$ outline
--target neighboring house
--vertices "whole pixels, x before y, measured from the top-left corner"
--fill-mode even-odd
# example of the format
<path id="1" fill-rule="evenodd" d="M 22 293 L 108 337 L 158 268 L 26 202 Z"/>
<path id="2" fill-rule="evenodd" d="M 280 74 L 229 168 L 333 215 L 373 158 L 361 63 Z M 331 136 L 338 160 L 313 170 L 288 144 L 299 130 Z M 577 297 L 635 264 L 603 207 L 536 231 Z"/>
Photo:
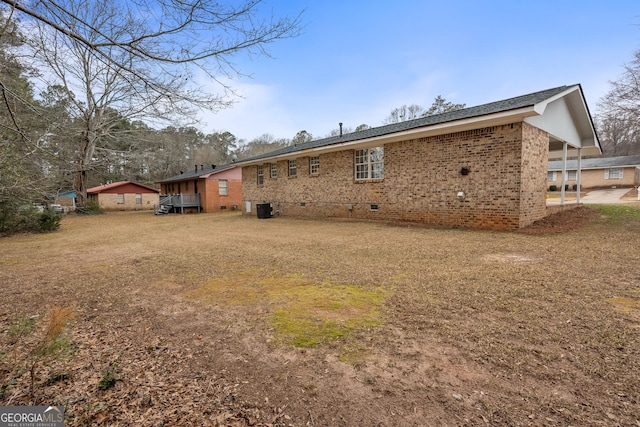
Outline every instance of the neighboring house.
<path id="1" fill-rule="evenodd" d="M 159 203 L 159 194 L 160 190 L 153 187 L 138 183 L 129 181 L 121 181 L 91 188 L 87 190 L 88 199 L 97 202 L 100 207 L 106 210 L 138 210 L 153 209 L 155 205 Z"/>
<path id="2" fill-rule="evenodd" d="M 582 188 L 623 187 L 631 187 L 640 185 L 640 155 L 628 156 L 615 157 L 582 159 L 580 162 L 580 179 Z M 558 189 L 561 189 L 563 182 L 562 177 L 563 163 L 560 159 L 548 163 L 547 183 L 549 187 L 554 186 Z M 578 159 L 567 160 L 564 177 L 564 185 L 570 188 L 577 184 L 578 176 Z"/>
<path id="3" fill-rule="evenodd" d="M 580 84 L 560 87 L 487 104 L 291 146 L 238 162 L 243 168 L 243 213 L 253 215 L 264 210 L 265 202 L 271 204 L 274 214 L 297 216 L 355 218 L 418 222 L 448 226 L 491 229 L 515 229 L 526 226 L 546 216 L 547 165 L 549 158 L 564 158 L 568 155 L 601 155 L 601 149 Z"/>
<path id="4" fill-rule="evenodd" d="M 75 205 L 76 194 L 75 190 L 68 190 L 70 191 L 60 192 L 50 197 L 55 201 L 52 203 L 60 204 L 63 208 L 65 212 L 75 211 L 76 203 Z"/>
<path id="5" fill-rule="evenodd" d="M 228 210 L 237 210 L 242 200 L 242 169 L 235 164 L 220 166 L 212 165 L 206 168 L 202 165 L 195 165 L 194 170 L 156 182 L 161 185 L 160 205 L 163 207 L 160 213 L 193 211 L 202 212 L 218 212 Z"/>

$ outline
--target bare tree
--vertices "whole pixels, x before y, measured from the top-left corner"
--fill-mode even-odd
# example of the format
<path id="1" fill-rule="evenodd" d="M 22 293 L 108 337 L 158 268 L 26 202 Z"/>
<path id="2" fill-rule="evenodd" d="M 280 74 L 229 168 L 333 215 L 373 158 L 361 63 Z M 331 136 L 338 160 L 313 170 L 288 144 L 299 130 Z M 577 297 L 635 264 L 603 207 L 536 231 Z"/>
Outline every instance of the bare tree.
<path id="1" fill-rule="evenodd" d="M 607 94 L 602 97 L 598 105 L 599 110 L 596 116 L 599 134 L 605 154 L 611 156 L 640 154 L 640 49 L 634 53 L 634 60 L 625 66 L 623 74 L 615 81 L 610 82 L 611 88 Z"/>
<path id="2" fill-rule="evenodd" d="M 251 54 L 267 54 L 267 45 L 280 39 L 296 36 L 300 26 L 300 17 L 276 19 L 261 17 L 260 0 L 246 0 L 238 5 L 228 5 L 212 0 L 141 0 L 130 2 L 67 0 L 37 0 L 21 3 L 10 0 L 0 0 L 11 8 L 23 13 L 35 22 L 35 30 L 28 34 L 27 41 L 39 66 L 45 70 L 41 75 L 47 84 L 64 87 L 72 101 L 72 118 L 82 124 L 77 136 L 77 149 L 74 187 L 77 193 L 79 206 L 85 206 L 88 179 L 97 146 L 113 133 L 122 117 L 128 120 L 145 120 L 151 123 L 171 122 L 183 118 L 193 118 L 198 109 L 216 110 L 227 107 L 231 101 L 229 88 L 222 79 L 241 73 L 232 61 L 234 55 L 244 52 Z M 198 81 L 218 82 L 215 88 L 204 88 Z"/>
<path id="3" fill-rule="evenodd" d="M 445 100 L 442 96 L 438 95 L 434 100 L 430 108 L 426 110 L 421 106 L 414 104 L 408 106 L 404 105 L 398 108 L 393 109 L 384 121 L 383 124 L 388 124 L 397 123 L 422 117 L 430 116 L 457 110 L 464 108 L 467 104 L 455 104 Z"/>
<path id="4" fill-rule="evenodd" d="M 267 133 L 258 137 L 239 147 L 238 152 L 237 150 L 238 159 L 246 159 L 255 156 L 261 155 L 290 145 L 290 141 L 286 139 L 277 139 L 272 135 Z"/>
<path id="5" fill-rule="evenodd" d="M 313 135 L 307 131 L 306 130 L 302 130 L 298 132 L 297 132 L 292 141 L 291 141 L 293 145 L 303 144 L 301 143 L 309 142 L 313 140 Z"/>
<path id="6" fill-rule="evenodd" d="M 398 108 L 393 109 L 390 113 L 388 117 L 384 120 L 384 124 L 389 124 L 403 122 L 409 120 L 415 119 L 421 117 L 424 111 L 423 107 L 413 104 L 408 106 L 404 105 Z"/>

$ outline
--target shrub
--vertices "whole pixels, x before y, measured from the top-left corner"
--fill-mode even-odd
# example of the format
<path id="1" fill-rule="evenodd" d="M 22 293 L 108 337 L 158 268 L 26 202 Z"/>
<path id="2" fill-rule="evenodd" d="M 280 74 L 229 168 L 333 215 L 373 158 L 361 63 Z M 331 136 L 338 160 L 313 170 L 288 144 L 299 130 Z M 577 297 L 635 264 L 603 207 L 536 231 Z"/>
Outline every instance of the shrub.
<path id="1" fill-rule="evenodd" d="M 573 191 L 577 191 L 578 186 L 576 185 L 578 184 L 573 184 L 572 189 Z"/>
<path id="2" fill-rule="evenodd" d="M 5 205 L 0 207 L 0 234 L 7 235 L 24 232 L 48 232 L 58 230 L 62 214 L 48 209 L 44 210 L 40 207 L 29 205 L 23 206 Z"/>
<path id="3" fill-rule="evenodd" d="M 549 188 L 550 191 L 557 191 L 557 186 L 555 185 L 551 185 Z"/>
<path id="4" fill-rule="evenodd" d="M 57 230 L 60 226 L 60 222 L 62 218 L 63 214 L 54 211 L 50 209 L 45 209 L 39 216 L 39 231 L 44 232 L 48 232 Z"/>
<path id="5" fill-rule="evenodd" d="M 88 200 L 87 203 L 86 207 L 80 208 L 81 207 L 76 208 L 76 212 L 80 214 L 93 215 L 97 215 L 102 214 L 104 213 L 104 209 L 100 207 L 99 203 L 93 200 Z"/>
<path id="6" fill-rule="evenodd" d="M 121 380 L 120 376 L 116 372 L 117 362 L 112 362 L 107 368 L 102 371 L 102 376 L 97 388 L 101 390 L 106 390 L 115 386 L 116 383 Z"/>

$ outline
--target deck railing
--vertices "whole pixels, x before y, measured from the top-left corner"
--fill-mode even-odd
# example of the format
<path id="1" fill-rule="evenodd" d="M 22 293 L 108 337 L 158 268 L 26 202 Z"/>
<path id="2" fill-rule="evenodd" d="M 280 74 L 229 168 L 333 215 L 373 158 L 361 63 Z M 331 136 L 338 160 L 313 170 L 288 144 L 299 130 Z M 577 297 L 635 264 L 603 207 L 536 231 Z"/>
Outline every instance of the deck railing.
<path id="1" fill-rule="evenodd" d="M 179 208 L 181 213 L 183 213 L 185 208 L 190 208 L 194 207 L 198 208 L 199 213 L 201 209 L 200 198 L 200 194 L 181 194 L 165 195 L 160 194 L 159 201 L 159 206 L 165 206 L 170 207 L 175 213 Z"/>

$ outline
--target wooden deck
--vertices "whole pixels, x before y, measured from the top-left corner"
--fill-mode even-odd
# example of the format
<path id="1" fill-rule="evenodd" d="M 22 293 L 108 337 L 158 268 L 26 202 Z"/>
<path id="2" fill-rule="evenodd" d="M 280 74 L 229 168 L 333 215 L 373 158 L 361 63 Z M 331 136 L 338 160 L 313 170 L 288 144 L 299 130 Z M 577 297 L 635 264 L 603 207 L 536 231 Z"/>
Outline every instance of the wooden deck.
<path id="1" fill-rule="evenodd" d="M 159 203 L 155 210 L 156 214 L 171 213 L 184 213 L 184 208 L 197 208 L 198 212 L 201 212 L 200 194 L 184 194 L 164 195 L 160 195 Z"/>

